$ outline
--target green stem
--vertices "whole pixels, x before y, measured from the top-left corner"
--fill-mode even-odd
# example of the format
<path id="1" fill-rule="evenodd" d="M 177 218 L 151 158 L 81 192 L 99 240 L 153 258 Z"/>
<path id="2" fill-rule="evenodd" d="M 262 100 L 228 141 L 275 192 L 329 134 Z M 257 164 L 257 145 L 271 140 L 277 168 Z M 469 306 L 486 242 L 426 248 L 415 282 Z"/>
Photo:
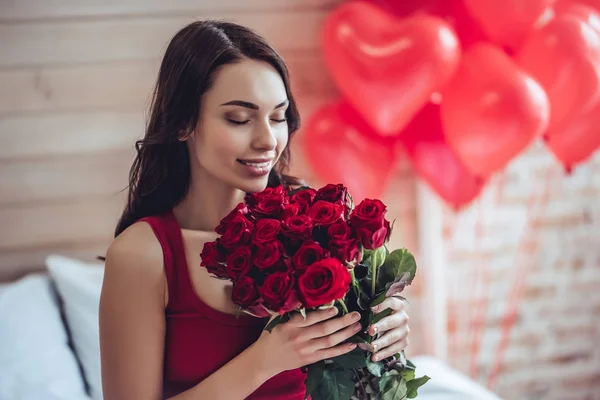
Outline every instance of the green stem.
<path id="1" fill-rule="evenodd" d="M 340 299 L 338 300 L 337 300 L 341 306 L 345 313 L 346 314 L 350 313 L 349 312 L 347 307 L 344 301 L 342 300 L 344 299 Z"/>
<path id="2" fill-rule="evenodd" d="M 358 282 L 356 281 L 355 274 L 353 269 L 351 269 L 349 270 L 351 277 L 352 281 L 352 285 L 354 292 L 358 299 L 359 293 Z"/>
<path id="3" fill-rule="evenodd" d="M 376 284 L 377 278 L 377 269 L 375 265 L 376 264 L 371 263 L 371 275 L 372 279 L 371 286 L 371 297 L 372 299 L 375 295 Z"/>

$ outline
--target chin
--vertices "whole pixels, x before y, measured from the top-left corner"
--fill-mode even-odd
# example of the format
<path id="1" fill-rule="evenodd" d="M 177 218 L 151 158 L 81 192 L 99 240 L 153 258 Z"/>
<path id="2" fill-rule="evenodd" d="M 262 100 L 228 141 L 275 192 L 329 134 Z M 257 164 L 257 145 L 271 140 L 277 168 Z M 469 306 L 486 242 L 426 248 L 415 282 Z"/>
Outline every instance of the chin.
<path id="1" fill-rule="evenodd" d="M 263 178 L 251 180 L 245 180 L 240 182 L 235 186 L 239 189 L 247 193 L 257 193 L 265 190 L 268 184 L 268 175 Z"/>

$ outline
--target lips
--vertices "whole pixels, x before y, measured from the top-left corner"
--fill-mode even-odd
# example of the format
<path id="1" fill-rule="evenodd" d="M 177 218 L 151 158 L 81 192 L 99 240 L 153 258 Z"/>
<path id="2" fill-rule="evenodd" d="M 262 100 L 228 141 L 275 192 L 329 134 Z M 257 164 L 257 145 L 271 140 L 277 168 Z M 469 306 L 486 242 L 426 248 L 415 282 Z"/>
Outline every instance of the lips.
<path id="1" fill-rule="evenodd" d="M 264 159 L 238 159 L 237 161 L 242 164 L 248 166 L 258 168 L 265 168 L 269 167 L 272 163 L 273 159 L 268 159 L 262 158 Z"/>

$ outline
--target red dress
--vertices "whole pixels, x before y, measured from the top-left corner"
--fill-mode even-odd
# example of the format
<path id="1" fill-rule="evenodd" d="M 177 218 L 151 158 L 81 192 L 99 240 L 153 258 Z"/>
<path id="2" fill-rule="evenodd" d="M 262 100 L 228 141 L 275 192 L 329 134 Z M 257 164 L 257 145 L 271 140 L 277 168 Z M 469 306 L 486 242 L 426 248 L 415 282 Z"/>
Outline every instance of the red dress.
<path id="1" fill-rule="evenodd" d="M 196 295 L 190 280 L 181 230 L 173 213 L 169 212 L 162 215 L 143 218 L 152 228 L 162 247 L 164 258 L 164 265 L 168 286 L 169 300 L 165 311 L 166 325 L 163 390 L 164 397 L 168 398 L 191 388 L 209 376 L 234 358 L 258 339 L 265 325 L 265 320 L 247 316 L 238 317 L 216 310 L 207 305 Z M 304 400 L 306 375 L 298 369 L 280 373 L 266 382 L 247 398 L 254 400 Z M 232 376 L 230 382 L 235 383 L 236 377 Z"/>

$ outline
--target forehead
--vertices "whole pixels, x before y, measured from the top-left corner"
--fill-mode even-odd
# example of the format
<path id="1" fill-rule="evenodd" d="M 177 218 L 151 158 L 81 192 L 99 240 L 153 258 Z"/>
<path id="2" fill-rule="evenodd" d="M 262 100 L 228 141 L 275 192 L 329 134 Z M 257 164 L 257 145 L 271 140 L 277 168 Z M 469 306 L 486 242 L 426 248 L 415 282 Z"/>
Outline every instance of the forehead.
<path id="1" fill-rule="evenodd" d="M 205 93 L 205 101 L 206 105 L 219 105 L 232 100 L 239 100 L 248 101 L 257 104 L 261 109 L 264 107 L 271 109 L 276 105 L 287 99 L 285 86 L 281 77 L 277 70 L 268 63 L 254 60 L 245 59 L 237 63 L 224 65 L 215 75 L 213 85 L 210 90 Z"/>

